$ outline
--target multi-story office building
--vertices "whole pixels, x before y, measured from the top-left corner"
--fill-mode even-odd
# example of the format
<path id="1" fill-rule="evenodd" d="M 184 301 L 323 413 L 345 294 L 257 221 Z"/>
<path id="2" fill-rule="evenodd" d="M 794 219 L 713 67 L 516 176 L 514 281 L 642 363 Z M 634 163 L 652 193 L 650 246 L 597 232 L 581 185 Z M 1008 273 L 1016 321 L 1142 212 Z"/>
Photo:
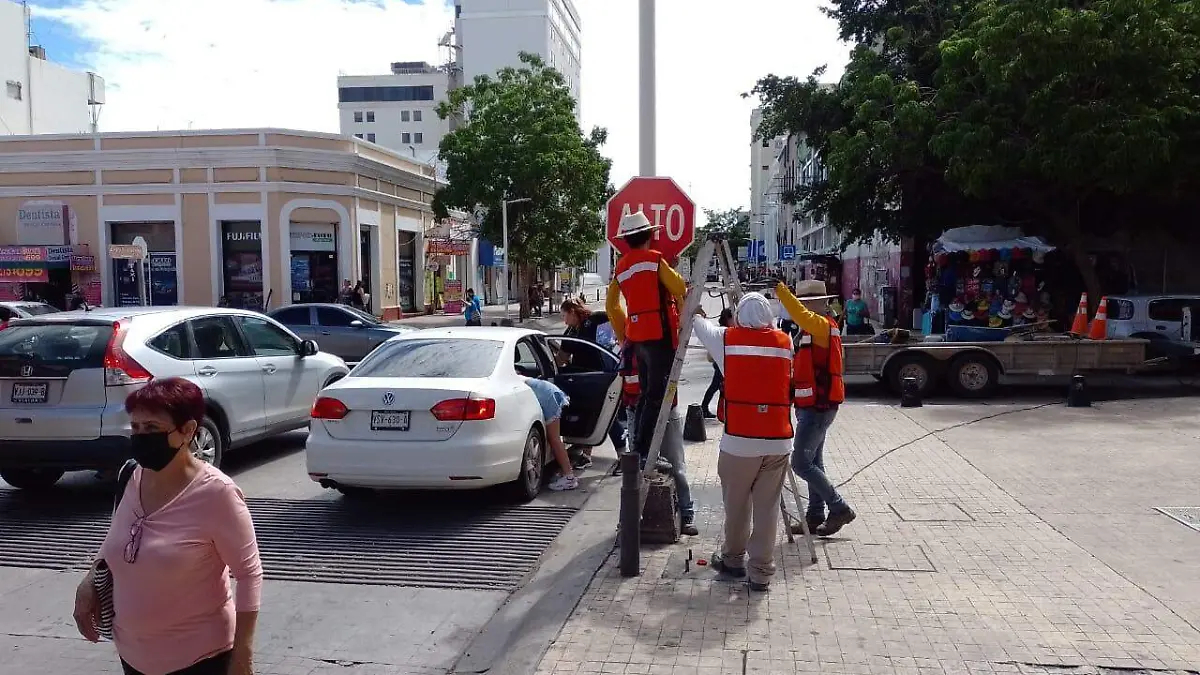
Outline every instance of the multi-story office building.
<path id="1" fill-rule="evenodd" d="M 0 135 L 89 133 L 96 131 L 99 106 L 104 103 L 104 80 L 93 73 L 75 71 L 49 61 L 44 48 L 30 43 L 29 7 L 6 0 L 0 0 Z"/>
<path id="2" fill-rule="evenodd" d="M 436 156 L 441 139 L 450 130 L 448 121 L 440 119 L 437 113 L 437 105 L 445 100 L 450 84 L 449 68 L 436 67 L 424 62 L 397 62 L 391 64 L 391 75 L 341 76 L 338 80 L 340 130 L 344 134 L 374 143 L 425 162 Z"/>

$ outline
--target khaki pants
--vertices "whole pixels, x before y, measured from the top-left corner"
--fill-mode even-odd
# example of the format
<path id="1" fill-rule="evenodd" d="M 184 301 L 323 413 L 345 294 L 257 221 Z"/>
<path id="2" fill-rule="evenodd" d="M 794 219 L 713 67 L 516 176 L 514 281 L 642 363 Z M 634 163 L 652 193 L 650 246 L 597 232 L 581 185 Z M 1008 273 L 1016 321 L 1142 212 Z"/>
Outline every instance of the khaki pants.
<path id="1" fill-rule="evenodd" d="M 779 507 L 784 481 L 789 468 L 787 455 L 774 455 L 758 457 L 741 457 L 721 452 L 718 461 L 718 473 L 722 486 L 725 515 L 724 541 L 722 551 L 722 558 L 726 565 L 735 569 L 742 566 L 745 553 L 749 553 L 748 573 L 751 581 L 768 583 L 775 572 L 774 553 L 780 514 Z"/>

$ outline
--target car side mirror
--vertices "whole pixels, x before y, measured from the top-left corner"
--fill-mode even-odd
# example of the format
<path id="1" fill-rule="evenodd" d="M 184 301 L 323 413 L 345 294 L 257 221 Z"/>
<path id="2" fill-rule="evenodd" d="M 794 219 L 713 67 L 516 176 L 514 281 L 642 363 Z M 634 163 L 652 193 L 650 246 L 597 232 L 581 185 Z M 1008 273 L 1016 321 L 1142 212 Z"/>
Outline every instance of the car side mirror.
<path id="1" fill-rule="evenodd" d="M 349 326 L 358 329 L 365 328 L 365 324 L 363 321 L 355 319 L 350 322 Z"/>
<path id="2" fill-rule="evenodd" d="M 302 357 L 315 356 L 319 351 L 318 344 L 313 340 L 304 340 L 301 342 L 300 355 Z"/>

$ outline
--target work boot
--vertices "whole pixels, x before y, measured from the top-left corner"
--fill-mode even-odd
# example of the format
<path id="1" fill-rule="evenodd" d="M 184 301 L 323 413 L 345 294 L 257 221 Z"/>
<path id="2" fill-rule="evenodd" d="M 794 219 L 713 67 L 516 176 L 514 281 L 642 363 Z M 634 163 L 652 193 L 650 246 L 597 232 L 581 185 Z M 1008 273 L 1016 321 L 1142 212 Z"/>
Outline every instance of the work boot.
<path id="1" fill-rule="evenodd" d="M 754 581 L 749 581 L 749 587 L 750 591 L 755 592 L 768 592 L 770 587 L 770 582 Z"/>
<path id="2" fill-rule="evenodd" d="M 851 508 L 847 507 L 843 510 L 831 512 L 825 522 L 816 529 L 816 535 L 823 537 L 828 537 L 834 535 L 846 525 L 855 520 L 856 514 Z"/>
<path id="3" fill-rule="evenodd" d="M 734 578 L 740 579 L 746 577 L 746 571 L 744 567 L 732 567 L 727 564 L 720 553 L 714 553 L 710 559 L 711 567 L 720 574 Z"/>
<path id="4" fill-rule="evenodd" d="M 696 536 L 700 534 L 694 520 L 694 516 L 686 516 L 681 519 L 681 534 L 689 536 Z"/>
<path id="5" fill-rule="evenodd" d="M 822 526 L 825 521 L 823 517 L 822 518 L 806 517 L 805 520 L 810 534 L 815 534 L 818 528 Z M 790 525 L 790 530 L 793 535 L 803 535 L 803 530 L 799 522 L 795 522 Z"/>

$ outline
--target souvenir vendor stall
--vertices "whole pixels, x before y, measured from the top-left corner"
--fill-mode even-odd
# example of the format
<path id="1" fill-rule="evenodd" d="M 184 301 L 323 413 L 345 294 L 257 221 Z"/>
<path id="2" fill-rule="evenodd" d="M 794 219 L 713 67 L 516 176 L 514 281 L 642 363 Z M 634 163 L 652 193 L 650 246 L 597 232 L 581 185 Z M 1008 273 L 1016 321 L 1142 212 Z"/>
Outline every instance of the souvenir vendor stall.
<path id="1" fill-rule="evenodd" d="M 1052 289 L 1048 287 L 1046 256 L 1056 249 L 1040 238 L 1024 236 L 1018 228 L 995 226 L 970 226 L 946 231 L 932 246 L 930 261 L 925 270 L 927 292 L 921 330 L 927 334 L 946 333 L 948 341 L 969 340 L 1004 340 L 1011 328 L 1023 326 L 1030 330 L 1049 332 L 1053 330 L 1050 320 L 1053 304 Z"/>

